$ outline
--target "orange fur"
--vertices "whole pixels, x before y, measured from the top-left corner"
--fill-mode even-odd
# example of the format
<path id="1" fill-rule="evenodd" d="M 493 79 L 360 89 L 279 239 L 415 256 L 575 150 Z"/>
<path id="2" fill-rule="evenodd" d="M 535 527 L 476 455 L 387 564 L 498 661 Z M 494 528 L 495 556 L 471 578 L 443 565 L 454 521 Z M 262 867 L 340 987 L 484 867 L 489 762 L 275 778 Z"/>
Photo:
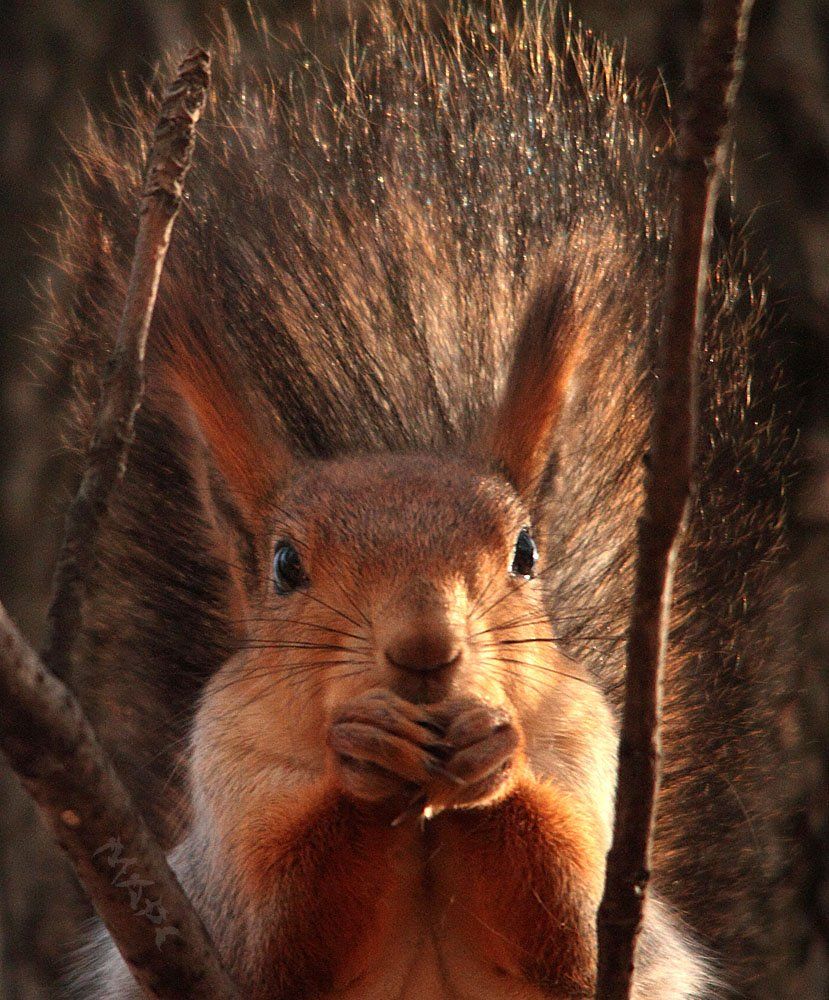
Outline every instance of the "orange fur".
<path id="1" fill-rule="evenodd" d="M 434 852 L 440 868 L 440 902 L 451 919 L 461 919 L 469 935 L 469 947 L 518 978 L 523 978 L 559 996 L 593 996 L 595 953 L 592 910 L 601 891 L 604 845 L 581 808 L 566 795 L 527 776 L 497 806 L 481 814 L 462 810 L 442 814 L 435 822 L 434 840 L 441 850 Z"/>
<path id="2" fill-rule="evenodd" d="M 175 297 L 155 344 L 159 356 L 152 359 L 151 378 L 170 391 L 183 403 L 195 422 L 198 436 L 206 448 L 209 463 L 222 477 L 245 521 L 249 522 L 261 513 L 265 498 L 290 462 L 288 451 L 266 421 L 265 409 L 251 391 L 247 392 L 230 354 L 230 346 L 221 344 L 193 325 L 191 317 L 196 306 L 188 300 L 188 282 L 183 276 L 177 283 Z M 215 317 L 206 317 L 204 323 L 217 323 Z"/>
<path id="3" fill-rule="evenodd" d="M 528 309 L 518 338 L 504 394 L 496 413 L 487 448 L 521 494 L 527 494 L 537 483 L 549 460 L 554 436 L 563 416 L 572 379 L 582 354 L 586 331 L 586 319 L 576 316 L 571 302 L 551 293 L 547 286 L 538 291 Z"/>
<path id="4" fill-rule="evenodd" d="M 287 916 L 256 961 L 260 971 L 254 996 L 269 999 L 333 994 L 349 988 L 371 990 L 371 973 L 398 944 L 398 931 L 412 919 L 412 911 L 422 906 L 425 918 L 440 925 L 449 962 L 459 948 L 477 958 L 489 977 L 529 983 L 556 996 L 591 996 L 595 956 L 590 915 L 599 891 L 603 854 L 601 840 L 590 835 L 590 823 L 570 801 L 526 775 L 492 810 L 444 812 L 423 830 L 391 827 L 389 809 L 359 806 L 323 784 L 304 801 L 299 815 L 286 817 L 283 808 L 273 807 L 240 826 L 235 851 L 248 905 L 269 913 L 275 894 Z"/>
<path id="5" fill-rule="evenodd" d="M 328 790 L 309 795 L 300 813 L 289 822 L 276 805 L 252 819 L 240 829 L 236 849 L 248 904 L 267 913 L 276 892 L 287 915 L 282 926 L 273 929 L 256 961 L 261 977 L 251 995 L 259 999 L 313 997 L 345 987 L 365 968 L 381 961 L 388 933 L 397 915 L 389 903 L 401 879 L 393 867 L 393 848 L 400 835 L 355 804 Z"/>

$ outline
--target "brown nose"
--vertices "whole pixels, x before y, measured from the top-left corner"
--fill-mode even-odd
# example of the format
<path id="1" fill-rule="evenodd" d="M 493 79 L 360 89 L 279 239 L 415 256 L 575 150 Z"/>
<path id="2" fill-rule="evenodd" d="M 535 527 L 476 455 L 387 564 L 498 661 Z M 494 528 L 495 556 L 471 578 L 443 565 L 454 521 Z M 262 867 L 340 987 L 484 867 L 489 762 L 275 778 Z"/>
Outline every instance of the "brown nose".
<path id="1" fill-rule="evenodd" d="M 411 626 L 405 631 L 393 637 L 386 646 L 385 651 L 386 658 L 395 667 L 412 672 L 421 673 L 440 670 L 455 665 L 461 657 L 461 647 L 452 630 L 445 626 L 434 623 L 425 623 L 419 627 Z"/>

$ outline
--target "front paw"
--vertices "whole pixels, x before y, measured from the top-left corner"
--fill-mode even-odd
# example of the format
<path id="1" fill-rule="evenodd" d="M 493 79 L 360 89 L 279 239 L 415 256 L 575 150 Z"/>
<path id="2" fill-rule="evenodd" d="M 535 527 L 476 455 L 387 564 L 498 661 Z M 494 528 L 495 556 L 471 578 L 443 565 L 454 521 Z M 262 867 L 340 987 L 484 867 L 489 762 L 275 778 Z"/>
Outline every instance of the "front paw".
<path id="1" fill-rule="evenodd" d="M 333 754 L 337 781 L 344 792 L 352 798 L 367 802 L 388 801 L 403 807 L 426 799 L 425 789 L 437 774 L 442 773 L 442 759 L 450 752 L 450 746 L 441 736 L 440 728 L 426 709 L 408 702 L 386 689 L 376 689 L 342 704 L 334 713 L 327 742 Z"/>
<path id="2" fill-rule="evenodd" d="M 435 812 L 446 808 L 482 804 L 492 801 L 507 792 L 514 776 L 522 742 L 520 732 L 510 713 L 504 708 L 492 706 L 473 698 L 447 702 L 435 708 L 434 717 L 450 750 L 442 763 L 440 773 L 436 774 L 429 786 L 428 803 Z"/>

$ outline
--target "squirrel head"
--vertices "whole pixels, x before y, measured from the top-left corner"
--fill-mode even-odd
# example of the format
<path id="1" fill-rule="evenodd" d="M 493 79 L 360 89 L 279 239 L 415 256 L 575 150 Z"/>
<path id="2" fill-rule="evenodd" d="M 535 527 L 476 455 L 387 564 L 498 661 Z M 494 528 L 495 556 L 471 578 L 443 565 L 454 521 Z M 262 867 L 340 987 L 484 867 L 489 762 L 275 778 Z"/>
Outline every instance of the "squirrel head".
<path id="1" fill-rule="evenodd" d="M 490 419 L 466 454 L 374 454 L 327 460 L 294 458 L 275 429 L 261 425 L 259 409 L 243 391 L 231 361 L 204 347 L 193 332 L 166 336 L 161 375 L 178 420 L 186 425 L 192 445 L 189 461 L 220 555 L 228 567 L 239 649 L 208 686 L 203 700 L 218 721 L 233 712 L 235 736 L 247 747 L 268 743 L 274 722 L 287 716 L 310 756 L 320 749 L 319 731 L 338 704 L 371 688 L 385 687 L 414 702 L 437 702 L 453 696 L 475 696 L 495 705 L 509 703 L 523 719 L 555 683 L 562 661 L 542 600 L 544 567 L 555 554 L 546 552 L 535 523 L 539 483 L 544 479 L 583 341 L 580 329 L 548 295 L 532 301 L 518 337 L 512 365 Z"/>

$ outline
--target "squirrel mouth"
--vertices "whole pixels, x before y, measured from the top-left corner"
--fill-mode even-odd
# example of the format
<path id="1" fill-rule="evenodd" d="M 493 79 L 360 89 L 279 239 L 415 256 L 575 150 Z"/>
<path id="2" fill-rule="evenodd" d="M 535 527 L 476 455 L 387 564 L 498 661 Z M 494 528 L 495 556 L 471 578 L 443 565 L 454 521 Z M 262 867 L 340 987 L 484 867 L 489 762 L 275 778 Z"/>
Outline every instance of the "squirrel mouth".
<path id="1" fill-rule="evenodd" d="M 449 696 L 452 686 L 451 670 L 435 671 L 420 675 L 408 675 L 398 676 L 390 686 L 395 693 L 414 704 L 433 704 L 443 701 Z"/>

